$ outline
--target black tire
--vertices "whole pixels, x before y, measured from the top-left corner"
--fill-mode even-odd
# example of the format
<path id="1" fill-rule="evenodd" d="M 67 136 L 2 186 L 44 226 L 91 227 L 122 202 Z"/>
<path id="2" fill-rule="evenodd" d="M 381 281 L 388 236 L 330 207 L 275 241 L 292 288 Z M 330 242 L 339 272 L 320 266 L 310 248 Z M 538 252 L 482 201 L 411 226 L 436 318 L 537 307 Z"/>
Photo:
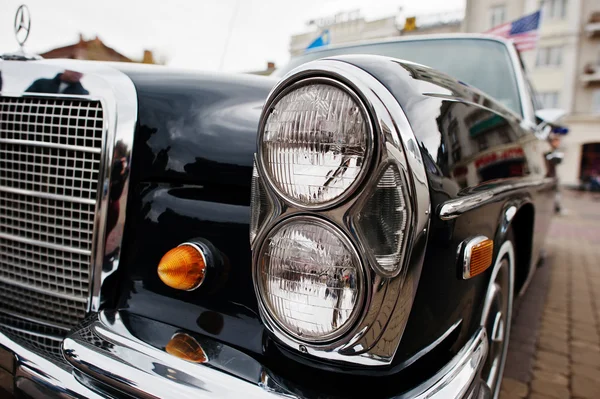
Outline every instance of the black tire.
<path id="1" fill-rule="evenodd" d="M 499 396 L 509 342 L 514 292 L 515 260 L 515 243 L 513 231 L 509 229 L 505 239 L 499 247 L 496 259 L 492 266 L 492 271 L 486 294 L 481 320 L 481 325 L 485 328 L 488 335 L 488 355 L 482 369 L 481 377 L 490 389 L 495 399 Z"/>

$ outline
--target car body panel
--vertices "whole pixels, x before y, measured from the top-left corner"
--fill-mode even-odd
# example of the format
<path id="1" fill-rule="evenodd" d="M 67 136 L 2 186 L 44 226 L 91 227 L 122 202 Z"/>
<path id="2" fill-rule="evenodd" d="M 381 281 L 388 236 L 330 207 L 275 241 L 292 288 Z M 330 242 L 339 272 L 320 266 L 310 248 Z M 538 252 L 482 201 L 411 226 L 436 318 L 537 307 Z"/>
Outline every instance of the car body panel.
<path id="1" fill-rule="evenodd" d="M 549 145 L 537 139 L 533 131 L 524 127 L 520 118 L 479 91 L 427 67 L 389 58 L 384 62 L 374 57 L 355 55 L 335 57 L 365 69 L 383 83 L 397 99 L 406 114 L 420 146 L 428 175 L 432 207 L 435 214 L 444 202 L 496 187 L 522 184 L 520 189 L 510 190 L 509 195 L 497 196 L 494 202 L 469 212 L 454 220 L 444 221 L 437 217 L 432 217 L 427 252 L 419 285 L 409 321 L 397 355 L 401 358 L 412 355 L 428 342 L 433 342 L 457 321 L 462 321 L 461 331 L 455 349 L 460 347 L 479 325 L 479 316 L 489 273 L 469 280 L 457 279 L 457 250 L 463 240 L 478 234 L 494 239 L 498 248 L 505 236 L 498 234 L 503 218 L 503 210 L 509 201 L 517 201 L 519 207 L 528 202 L 534 203 L 536 211 L 533 257 L 527 265 L 527 275 L 533 272 L 552 213 L 554 179 L 548 179 L 544 155 Z M 474 133 L 492 135 L 487 148 L 481 150 L 476 141 L 470 137 Z M 486 121 L 494 122 L 485 126 Z"/>
<path id="2" fill-rule="evenodd" d="M 364 392 L 354 386 L 368 387 L 373 398 L 395 394 L 437 373 L 477 334 L 490 271 L 465 281 L 458 276 L 457 250 L 464 241 L 477 234 L 493 238 L 498 249 L 512 224 L 530 219 L 529 234 L 520 235 L 518 245 L 532 247 L 520 265 L 524 288 L 533 275 L 552 213 L 555 181 L 549 174 L 544 156 L 549 146 L 537 137 L 526 105 L 523 116 L 515 114 L 480 91 L 428 67 L 400 60 L 374 56 L 342 55 L 333 59 L 357 66 L 379 80 L 396 99 L 415 134 L 427 174 L 431 203 L 427 245 L 421 275 L 408 322 L 394 360 L 389 366 L 368 368 L 318 360 L 290 350 L 273 339 L 261 321 L 252 280 L 252 259 L 249 240 L 250 188 L 257 130 L 262 107 L 277 79 L 259 77 L 174 71 L 167 68 L 110 64 L 130 77 L 137 92 L 138 110 L 122 249 L 117 270 L 103 284 L 104 309 L 115 309 L 134 325 L 137 336 L 160 347 L 172 331 L 182 331 L 210 338 L 210 342 L 221 343 L 255 360 L 302 391 L 327 395 L 363 396 Z M 178 291 L 163 284 L 156 273 L 159 261 L 167 251 L 193 238 L 208 239 L 223 260 L 223 277 L 216 285 L 192 291 Z M 489 192 L 489 199 L 450 218 L 439 217 L 443 204 Z M 146 327 L 146 318 L 171 327 L 155 332 Z M 524 76 L 518 71 L 519 88 L 523 89 Z M 522 91 L 522 101 L 527 102 L 529 97 Z"/>
<path id="3" fill-rule="evenodd" d="M 188 330 L 213 336 L 260 355 L 265 355 L 260 340 L 269 338 L 259 321 L 254 293 L 251 285 L 248 235 L 249 183 L 254 147 L 253 138 L 261 105 L 274 80 L 250 80 L 247 97 L 238 97 L 234 89 L 241 82 L 229 83 L 232 92 L 225 90 L 212 97 L 208 94 L 223 84 L 195 80 L 193 86 L 186 76 L 167 77 L 168 84 L 142 74 L 129 72 L 139 92 L 140 110 L 139 134 L 136 141 L 133 177 L 140 184 L 133 194 L 130 208 L 143 210 L 140 214 L 129 212 L 129 221 L 136 231 L 130 238 L 122 268 L 124 287 L 120 308 L 172 324 L 180 323 Z M 545 177 L 545 166 L 540 157 L 534 159 L 529 155 L 538 153 L 540 144 L 531 131 L 522 128 L 520 118 L 475 89 L 428 68 L 412 63 L 361 56 L 334 57 L 361 67 L 383 82 L 402 107 L 418 139 L 427 168 L 433 212 L 444 202 L 466 194 L 474 187 L 484 187 L 490 180 L 495 185 L 513 182 L 517 179 L 533 180 Z M 498 201 L 448 222 L 432 217 L 428 248 L 420 284 L 406 331 L 391 369 L 397 371 L 423 355 L 422 351 L 459 323 L 445 358 L 455 353 L 478 326 L 477 314 L 487 285 L 486 276 L 466 281 L 457 279 L 456 251 L 461 242 L 476 232 L 498 239 L 497 230 L 505 202 Z M 206 297 L 200 292 L 178 292 L 161 284 L 153 267 L 164 253 L 174 246 L 195 236 L 207 238 L 232 261 L 231 279 L 222 291 Z M 456 172 L 462 167 L 456 164 L 451 171 L 448 162 L 451 156 L 440 143 L 450 143 L 450 129 L 469 129 L 482 120 L 493 119 L 510 138 L 482 151 L 470 151 L 470 161 L 482 169 L 493 153 L 500 160 L 513 161 L 512 165 L 495 167 L 468 182 Z M 201 145 L 207 136 L 209 141 L 219 130 L 233 147 L 217 151 L 219 158 Z M 200 327 L 195 319 L 205 313 L 216 315 L 222 325 L 220 334 L 211 334 L 211 326 Z M 223 109 L 248 110 L 247 119 L 237 116 L 236 130 L 224 120 Z M 537 203 L 538 189 L 524 188 L 510 197 L 522 196 L 527 203 Z M 182 312 L 169 312 L 175 298 L 195 317 L 181 323 Z M 193 158 L 188 155 L 198 151 L 205 156 Z M 474 113 L 480 113 L 476 119 L 468 117 Z M 164 312 L 161 300 L 164 296 Z"/>

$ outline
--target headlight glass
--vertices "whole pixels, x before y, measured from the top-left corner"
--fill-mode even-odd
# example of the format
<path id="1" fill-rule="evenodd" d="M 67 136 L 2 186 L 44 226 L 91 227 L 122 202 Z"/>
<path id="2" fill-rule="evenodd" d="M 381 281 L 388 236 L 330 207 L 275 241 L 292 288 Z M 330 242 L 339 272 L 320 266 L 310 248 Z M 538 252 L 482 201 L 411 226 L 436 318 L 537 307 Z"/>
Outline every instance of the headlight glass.
<path id="1" fill-rule="evenodd" d="M 307 83 L 291 90 L 272 105 L 270 113 L 266 121 L 261 142 L 261 152 L 262 162 L 271 181 L 283 197 L 293 204 L 311 207 L 317 207 L 330 204 L 344 196 L 357 181 L 366 163 L 369 144 L 369 129 L 367 119 L 357 99 L 341 88 L 330 84 L 318 83 Z"/>
<path id="2" fill-rule="evenodd" d="M 298 217 L 290 219 L 274 229 L 267 238 L 261 250 L 257 273 L 257 279 L 261 296 L 270 315 L 286 332 L 299 339 L 309 341 L 325 341 L 339 336 L 348 330 L 360 310 L 358 305 L 362 294 L 364 280 L 359 258 L 346 237 L 331 225 L 315 218 Z"/>
<path id="3" fill-rule="evenodd" d="M 406 186 L 398 168 L 395 164 L 390 164 L 383 170 L 373 191 L 359 213 L 356 225 L 358 234 L 366 245 L 366 249 L 373 257 L 375 261 L 373 265 L 382 276 L 392 277 L 400 273 L 404 257 L 407 232 L 407 225 L 409 217 L 409 202 L 406 197 Z"/>

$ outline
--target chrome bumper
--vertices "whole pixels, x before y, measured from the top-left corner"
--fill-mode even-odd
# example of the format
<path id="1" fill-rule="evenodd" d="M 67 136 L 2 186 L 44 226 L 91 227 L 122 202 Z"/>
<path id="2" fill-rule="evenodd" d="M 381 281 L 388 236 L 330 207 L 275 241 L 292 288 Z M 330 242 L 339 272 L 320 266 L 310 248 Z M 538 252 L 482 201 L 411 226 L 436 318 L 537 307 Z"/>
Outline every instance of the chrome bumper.
<path id="1" fill-rule="evenodd" d="M 107 313 L 101 312 L 97 319 L 68 336 L 63 343 L 63 354 L 73 368 L 57 365 L 10 340 L 6 335 L 0 333 L 0 390 L 23 392 L 34 398 L 100 398 L 111 397 L 120 392 L 143 398 L 268 398 L 273 397 L 300 398 L 298 387 L 292 391 L 257 362 L 243 353 L 214 341 L 201 342 L 208 355 L 208 365 L 194 364 L 175 357 L 133 335 L 126 326 L 119 313 Z M 479 373 L 488 351 L 485 329 L 480 329 L 451 361 L 433 377 L 398 398 L 491 398 L 489 390 L 480 380 Z M 148 321 L 155 332 L 160 335 L 160 323 Z"/>

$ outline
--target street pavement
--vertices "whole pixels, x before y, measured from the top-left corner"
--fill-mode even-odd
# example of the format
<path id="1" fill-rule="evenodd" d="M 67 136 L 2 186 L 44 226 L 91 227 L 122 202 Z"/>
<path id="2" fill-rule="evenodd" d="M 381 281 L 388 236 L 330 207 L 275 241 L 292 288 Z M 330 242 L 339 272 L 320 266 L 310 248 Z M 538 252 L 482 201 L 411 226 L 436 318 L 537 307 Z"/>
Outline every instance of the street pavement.
<path id="1" fill-rule="evenodd" d="M 539 268 L 533 281 L 525 295 L 516 303 L 504 378 L 502 386 L 501 399 L 525 398 L 533 399 L 554 398 L 600 398 L 600 257 L 600 196 L 566 190 L 563 194 L 564 213 L 554 218 L 546 244 L 547 258 Z"/>

